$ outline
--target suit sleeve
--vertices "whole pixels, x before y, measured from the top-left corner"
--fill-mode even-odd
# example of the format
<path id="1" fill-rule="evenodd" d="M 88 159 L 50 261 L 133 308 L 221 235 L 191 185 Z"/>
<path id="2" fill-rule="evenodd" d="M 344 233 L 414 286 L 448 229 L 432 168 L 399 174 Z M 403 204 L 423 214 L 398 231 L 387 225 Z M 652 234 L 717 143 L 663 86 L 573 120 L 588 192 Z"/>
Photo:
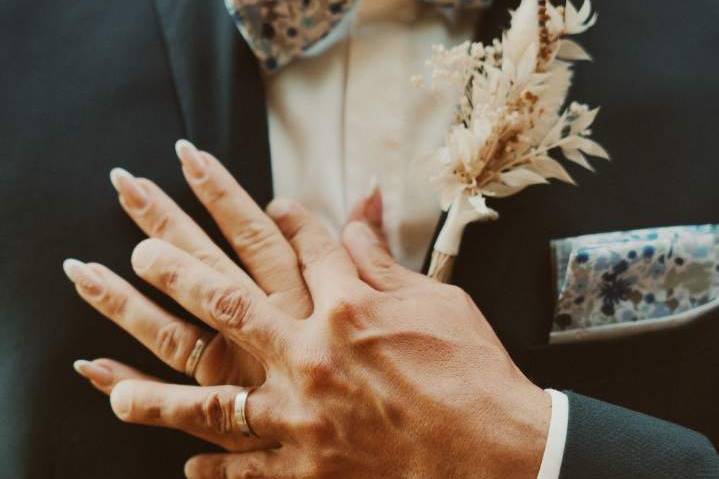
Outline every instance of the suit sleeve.
<path id="1" fill-rule="evenodd" d="M 560 479 L 620 479 L 624 478 L 641 479 L 645 478 L 658 479 L 719 479 L 719 456 L 708 439 L 696 432 L 674 424 L 623 408 L 576 394 L 567 391 L 569 399 L 568 429 Z"/>

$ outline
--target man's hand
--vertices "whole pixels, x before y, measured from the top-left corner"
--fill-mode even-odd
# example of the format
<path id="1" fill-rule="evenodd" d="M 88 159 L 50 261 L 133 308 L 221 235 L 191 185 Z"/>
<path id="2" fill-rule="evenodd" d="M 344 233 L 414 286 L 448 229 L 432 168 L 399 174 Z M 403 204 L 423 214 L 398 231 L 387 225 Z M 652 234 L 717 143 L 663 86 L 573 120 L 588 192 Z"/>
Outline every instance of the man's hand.
<path id="1" fill-rule="evenodd" d="M 248 422 L 258 437 L 279 443 L 282 448 L 249 453 L 198 456 L 187 463 L 186 472 L 191 479 L 215 479 L 252 477 L 365 478 L 392 477 L 535 477 L 538 470 L 546 438 L 550 408 L 550 399 L 519 372 L 470 298 L 458 288 L 444 285 L 398 266 L 368 227 L 360 223 L 351 223 L 344 233 L 344 248 L 334 242 L 301 206 L 282 200 L 268 209 L 297 252 L 315 308 L 308 320 L 298 321 L 270 304 L 268 300 L 211 269 L 187 253 L 159 240 L 147 240 L 138 245 L 132 256 L 133 267 L 140 276 L 168 294 L 195 315 L 254 354 L 267 368 L 267 382 L 250 394 L 247 405 Z M 130 422 L 162 424 L 162 419 L 179 415 L 195 425 L 202 422 L 203 405 L 216 400 L 223 417 L 232 418 L 232 395 L 218 396 L 216 390 L 173 386 L 141 381 L 123 381 L 112 391 L 112 406 L 119 418 Z"/>
<path id="2" fill-rule="evenodd" d="M 299 204 L 286 200 L 275 200 L 267 211 L 294 254 L 313 307 L 305 319 L 274 303 L 267 293 L 250 279 L 228 275 L 167 240 L 147 239 L 135 247 L 131 264 L 138 275 L 167 294 L 241 350 L 249 352 L 262 366 L 267 379 L 248 396 L 247 421 L 259 438 L 242 438 L 233 419 L 237 386 L 184 386 L 167 384 L 139 375 L 112 385 L 112 409 L 123 421 L 179 428 L 237 452 L 197 456 L 186 464 L 186 474 L 190 479 L 261 478 L 371 478 L 536 477 L 544 450 L 551 407 L 549 396 L 525 378 L 514 364 L 471 299 L 461 289 L 441 284 L 398 266 L 371 227 L 355 221 L 344 230 L 341 245 L 332 239 L 320 222 Z"/>

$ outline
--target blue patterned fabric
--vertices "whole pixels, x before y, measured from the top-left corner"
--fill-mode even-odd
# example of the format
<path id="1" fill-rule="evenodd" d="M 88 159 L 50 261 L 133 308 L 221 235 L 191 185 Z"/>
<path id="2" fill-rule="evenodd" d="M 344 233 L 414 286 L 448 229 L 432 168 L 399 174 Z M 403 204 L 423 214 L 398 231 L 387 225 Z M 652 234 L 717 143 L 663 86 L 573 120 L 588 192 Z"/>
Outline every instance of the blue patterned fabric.
<path id="1" fill-rule="evenodd" d="M 225 0 L 226 5 L 239 30 L 266 70 L 275 71 L 300 56 L 328 35 L 354 6 L 358 0 Z M 417 0 L 436 5 L 441 8 L 479 8 L 487 6 L 493 0 Z"/>
<path id="2" fill-rule="evenodd" d="M 554 331 L 575 329 L 660 318 L 684 312 L 713 300 L 719 298 L 719 225 L 702 225 L 655 228 L 589 235 L 552 241 L 551 246 L 558 297 L 553 327 Z"/>

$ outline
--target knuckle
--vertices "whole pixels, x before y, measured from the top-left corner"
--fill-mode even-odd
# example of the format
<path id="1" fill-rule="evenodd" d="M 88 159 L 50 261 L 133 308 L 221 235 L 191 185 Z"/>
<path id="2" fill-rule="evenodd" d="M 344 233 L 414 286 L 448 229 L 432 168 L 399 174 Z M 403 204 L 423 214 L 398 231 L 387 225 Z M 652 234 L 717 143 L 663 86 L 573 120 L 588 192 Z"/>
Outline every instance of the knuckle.
<path id="1" fill-rule="evenodd" d="M 157 350 L 160 356 L 170 360 L 177 359 L 180 354 L 190 349 L 186 347 L 189 340 L 189 336 L 181 323 L 174 321 L 161 327 L 158 332 L 157 337 Z"/>
<path id="2" fill-rule="evenodd" d="M 374 254 L 370 259 L 370 263 L 375 272 L 387 274 L 393 271 L 393 270 L 396 265 L 394 258 L 387 254 Z"/>
<path id="3" fill-rule="evenodd" d="M 230 328 L 239 328 L 244 326 L 250 316 L 251 310 L 251 303 L 246 292 L 236 288 L 227 288 L 225 289 L 215 289 L 211 290 L 208 296 L 207 309 L 208 314 L 213 320 Z"/>
<path id="4" fill-rule="evenodd" d="M 331 421 L 323 418 L 321 418 L 312 423 L 311 428 L 312 436 L 316 442 L 326 444 L 333 443 L 338 437 L 337 429 Z"/>
<path id="5" fill-rule="evenodd" d="M 171 226 L 172 222 L 172 215 L 165 211 L 156 212 L 150 219 L 149 228 L 150 236 L 155 237 L 164 237 L 167 233 Z"/>
<path id="6" fill-rule="evenodd" d="M 310 244 L 306 244 L 302 249 L 302 253 L 300 256 L 300 265 L 303 272 L 325 258 L 327 258 L 340 251 L 338 246 L 328 241 L 317 241 Z"/>
<path id="7" fill-rule="evenodd" d="M 215 433 L 224 434 L 231 432 L 232 428 L 233 408 L 231 401 L 226 400 L 219 392 L 212 392 L 205 398 L 199 406 L 199 415 L 207 428 Z"/>
<path id="8" fill-rule="evenodd" d="M 464 302 L 471 299 L 467 293 L 461 288 L 455 285 L 443 285 L 444 291 L 448 299 L 452 301 L 457 301 Z"/>
<path id="9" fill-rule="evenodd" d="M 201 189 L 205 204 L 209 207 L 215 206 L 222 202 L 228 195 L 228 191 L 226 188 L 219 185 L 211 181 L 207 181 L 202 185 Z"/>
<path id="10" fill-rule="evenodd" d="M 101 299 L 101 301 L 103 308 L 110 317 L 115 318 L 120 318 L 124 316 L 127 310 L 128 301 L 129 299 L 127 294 L 116 292 L 112 292 L 108 291 Z"/>
<path id="11" fill-rule="evenodd" d="M 231 479 L 262 479 L 267 477 L 262 471 L 260 467 L 257 463 L 253 462 L 247 462 L 243 470 L 233 475 Z"/>
<path id="12" fill-rule="evenodd" d="M 343 469 L 342 464 L 346 462 L 347 457 L 335 447 L 324 447 L 316 452 L 307 469 L 307 473 L 303 477 L 315 479 L 333 479 L 339 476 Z M 327 444 L 334 444 L 334 442 Z"/>
<path id="13" fill-rule="evenodd" d="M 235 476 L 231 478 L 229 474 L 228 468 L 228 464 L 224 461 L 217 461 L 214 465 L 209 472 L 210 472 L 210 477 L 214 479 L 234 479 Z"/>
<path id="14" fill-rule="evenodd" d="M 323 415 L 316 414 L 307 418 L 299 425 L 300 435 L 298 435 L 311 443 L 318 444 L 333 444 L 338 438 L 338 432 L 336 427 L 333 422 Z"/>
<path id="15" fill-rule="evenodd" d="M 320 394 L 329 390 L 336 381 L 336 377 L 337 373 L 336 366 L 327 356 L 320 356 L 304 360 L 299 364 L 299 369 L 306 391 L 310 395 Z"/>
<path id="16" fill-rule="evenodd" d="M 355 298 L 347 296 L 338 296 L 333 302 L 329 312 L 329 318 L 332 320 L 336 320 L 343 321 L 351 319 L 358 313 L 359 301 Z"/>
<path id="17" fill-rule="evenodd" d="M 171 265 L 161 271 L 158 278 L 161 289 L 168 291 L 173 291 L 176 289 L 178 281 L 180 277 L 180 268 L 176 265 Z"/>
<path id="18" fill-rule="evenodd" d="M 261 221 L 247 221 L 232 238 L 232 244 L 238 251 L 242 251 L 246 254 L 254 254 L 270 247 L 275 240 L 275 233 L 267 224 Z"/>
<path id="19" fill-rule="evenodd" d="M 376 299 L 372 293 L 368 292 L 341 293 L 330 306 L 327 318 L 330 324 L 338 327 L 351 325 L 360 326 L 362 322 L 368 318 Z"/>
<path id="20" fill-rule="evenodd" d="M 214 269 L 221 270 L 220 266 L 222 263 L 222 258 L 218 253 L 204 250 L 197 250 L 192 253 L 194 257 L 195 257 L 212 268 Z"/>

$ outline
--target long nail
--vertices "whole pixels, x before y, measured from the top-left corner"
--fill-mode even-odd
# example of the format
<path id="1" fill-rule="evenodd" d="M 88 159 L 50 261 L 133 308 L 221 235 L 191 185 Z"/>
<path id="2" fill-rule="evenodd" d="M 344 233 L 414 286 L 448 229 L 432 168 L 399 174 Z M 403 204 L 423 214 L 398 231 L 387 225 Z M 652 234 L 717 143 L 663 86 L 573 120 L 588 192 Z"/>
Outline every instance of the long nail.
<path id="1" fill-rule="evenodd" d="M 200 476 L 201 472 L 200 471 L 198 461 L 194 458 L 192 458 L 186 462 L 184 468 L 184 473 L 187 479 L 194 479 Z"/>
<path id="2" fill-rule="evenodd" d="M 368 221 L 376 227 L 381 227 L 383 222 L 383 200 L 381 191 L 375 176 L 372 181 L 371 184 L 370 192 L 366 200 L 365 207 L 365 215 Z"/>
<path id="3" fill-rule="evenodd" d="M 110 173 L 110 179 L 113 185 L 128 207 L 135 210 L 139 210 L 148 205 L 148 196 L 134 176 L 127 171 L 121 168 L 113 168 Z"/>
<path id="4" fill-rule="evenodd" d="M 63 263 L 63 269 L 68 278 L 75 284 L 80 287 L 92 296 L 98 296 L 102 294 L 104 290 L 104 283 L 101 277 L 86 264 L 76 259 L 68 258 Z"/>
<path id="5" fill-rule="evenodd" d="M 116 416 L 122 420 L 127 420 L 131 411 L 133 392 L 128 383 L 121 381 L 113 388 L 110 398 L 111 407 Z"/>
<path id="6" fill-rule="evenodd" d="M 112 384 L 113 380 L 113 375 L 111 370 L 104 366 L 85 360 L 77 360 L 73 363 L 73 367 L 76 372 L 85 378 L 95 383 L 100 386 L 107 386 Z"/>
<path id="7" fill-rule="evenodd" d="M 155 260 L 162 252 L 166 245 L 165 243 L 157 239 L 150 238 L 142 241 L 135 247 L 131 255 L 131 264 L 135 272 L 141 275 L 149 268 L 151 267 Z"/>
<path id="8" fill-rule="evenodd" d="M 183 166 L 186 168 L 189 175 L 195 179 L 201 179 L 205 176 L 206 170 L 206 162 L 195 146 L 190 141 L 183 139 L 179 139 L 175 145 L 175 151 Z"/>

